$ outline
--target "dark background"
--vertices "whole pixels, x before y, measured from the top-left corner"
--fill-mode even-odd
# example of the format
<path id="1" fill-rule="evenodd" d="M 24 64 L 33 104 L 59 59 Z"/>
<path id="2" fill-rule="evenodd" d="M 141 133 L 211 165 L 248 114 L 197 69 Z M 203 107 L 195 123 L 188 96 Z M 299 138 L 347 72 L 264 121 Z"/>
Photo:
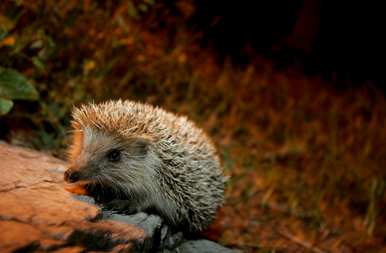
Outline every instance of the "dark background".
<path id="1" fill-rule="evenodd" d="M 285 1 L 223 1 L 219 0 L 207 1 L 197 1 L 198 11 L 191 21 L 191 26 L 196 29 L 205 33 L 203 44 L 216 49 L 221 58 L 230 54 L 236 63 L 244 64 L 254 59 L 255 54 L 262 54 L 274 60 L 277 66 L 282 68 L 294 64 L 301 65 L 308 74 L 321 73 L 328 80 L 340 80 L 339 85 L 343 85 L 342 81 L 353 84 L 358 84 L 370 80 L 380 88 L 384 88 L 385 31 L 385 14 L 383 5 L 381 1 L 331 1 L 327 0 Z"/>

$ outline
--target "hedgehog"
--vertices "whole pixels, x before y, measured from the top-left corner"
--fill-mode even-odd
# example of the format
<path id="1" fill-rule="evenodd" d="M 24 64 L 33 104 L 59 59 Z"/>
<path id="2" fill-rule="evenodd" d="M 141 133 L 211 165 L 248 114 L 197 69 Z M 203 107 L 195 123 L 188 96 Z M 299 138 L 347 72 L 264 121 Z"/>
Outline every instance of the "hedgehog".
<path id="1" fill-rule="evenodd" d="M 73 110 L 71 123 L 73 130 L 71 142 L 68 151 L 69 168 L 64 172 L 64 180 L 71 185 L 86 185 L 90 195 L 104 203 L 110 208 L 129 213 L 152 210 L 165 219 L 170 225 L 192 232 L 198 232 L 208 227 L 214 219 L 219 208 L 224 204 L 224 186 L 227 180 L 223 173 L 218 155 L 214 145 L 206 133 L 186 117 L 177 115 L 158 107 L 147 104 L 125 100 L 112 100 L 97 104 L 93 103 L 83 105 Z M 93 194 L 93 190 L 98 189 L 97 193 Z"/>

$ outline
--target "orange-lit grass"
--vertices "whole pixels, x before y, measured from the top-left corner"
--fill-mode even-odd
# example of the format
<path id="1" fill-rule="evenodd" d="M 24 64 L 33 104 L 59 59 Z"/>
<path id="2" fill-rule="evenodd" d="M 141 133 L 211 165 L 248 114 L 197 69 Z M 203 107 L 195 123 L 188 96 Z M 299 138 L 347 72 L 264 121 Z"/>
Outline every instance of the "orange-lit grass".
<path id="1" fill-rule="evenodd" d="M 87 8 L 67 25 L 67 18 L 77 5 L 75 0 L 68 4 L 64 1 L 49 2 L 46 8 L 56 11 L 46 11 L 44 15 L 39 15 L 39 10 L 22 2 L 27 14 L 21 19 L 24 23 L 15 29 L 15 48 L 39 40 L 44 44 L 53 39 L 58 54 L 45 62 L 45 73 L 32 66 L 15 66 L 37 82 L 42 95 L 41 110 L 32 116 L 34 123 L 39 127 L 49 124 L 57 131 L 63 128 L 61 124 L 70 112 L 72 105 L 89 100 L 100 100 L 119 97 L 140 100 L 159 105 L 177 113 L 186 114 L 207 130 L 218 145 L 226 173 L 231 176 L 226 193 L 226 203 L 212 229 L 222 244 L 245 248 L 249 251 L 270 253 L 270 249 L 285 252 L 310 252 L 284 235 L 288 232 L 296 238 L 330 252 L 377 252 L 386 246 L 385 216 L 382 212 L 386 206 L 385 194 L 386 162 L 386 107 L 385 98 L 371 88 L 355 89 L 338 92 L 316 77 L 310 78 L 298 73 L 275 71 L 268 60 L 257 59 L 255 64 L 242 69 L 229 63 L 217 64 L 211 51 L 199 48 L 192 38 L 196 36 L 180 25 L 171 39 L 167 30 L 149 31 L 151 17 L 142 22 L 127 16 L 127 1 L 107 9 L 94 2 L 88 2 Z M 62 70 L 51 66 L 58 62 L 68 63 Z M 175 17 L 169 16 L 165 20 L 175 25 Z M 45 20 L 35 21 L 34 17 L 40 17 Z M 63 140 L 63 134 L 56 139 Z M 40 140 L 39 134 L 34 139 Z"/>

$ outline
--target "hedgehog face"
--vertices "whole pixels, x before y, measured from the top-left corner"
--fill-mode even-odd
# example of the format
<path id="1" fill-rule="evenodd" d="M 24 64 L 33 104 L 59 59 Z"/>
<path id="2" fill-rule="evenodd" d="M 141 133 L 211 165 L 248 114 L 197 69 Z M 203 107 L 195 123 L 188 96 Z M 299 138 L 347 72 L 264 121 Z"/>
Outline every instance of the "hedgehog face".
<path id="1" fill-rule="evenodd" d="M 153 184 L 145 184 L 142 182 L 154 182 L 154 176 L 161 163 L 159 159 L 153 150 L 150 140 L 142 137 L 121 138 L 113 134 L 90 128 L 84 128 L 79 131 L 76 131 L 73 138 L 73 146 L 70 150 L 70 155 L 69 159 L 70 165 L 69 169 L 65 172 L 64 179 L 69 183 L 94 185 L 98 184 L 104 189 L 112 188 L 119 195 L 130 196 L 134 194 L 151 194 L 152 190 L 148 186 Z"/>

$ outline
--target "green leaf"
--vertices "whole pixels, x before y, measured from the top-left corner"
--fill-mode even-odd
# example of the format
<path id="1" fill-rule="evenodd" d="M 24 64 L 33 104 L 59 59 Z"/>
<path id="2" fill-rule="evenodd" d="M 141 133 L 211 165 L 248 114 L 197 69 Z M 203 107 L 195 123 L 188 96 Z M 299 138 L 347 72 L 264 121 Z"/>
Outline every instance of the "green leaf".
<path id="1" fill-rule="evenodd" d="M 0 28 L 0 40 L 3 40 L 8 34 L 9 33 L 5 31 Z"/>
<path id="2" fill-rule="evenodd" d="M 11 99 L 37 100 L 38 96 L 38 92 L 30 82 L 29 82 L 25 76 L 18 72 L 12 69 L 6 69 L 0 67 L 0 97 Z"/>
<path id="3" fill-rule="evenodd" d="M 12 108 L 13 106 L 13 102 L 11 100 L 0 98 L 0 115 L 4 115 L 8 113 Z"/>
<path id="4" fill-rule="evenodd" d="M 41 72 L 44 72 L 45 68 L 44 64 L 38 57 L 34 56 L 33 58 L 32 56 L 32 62 L 37 69 Z"/>

